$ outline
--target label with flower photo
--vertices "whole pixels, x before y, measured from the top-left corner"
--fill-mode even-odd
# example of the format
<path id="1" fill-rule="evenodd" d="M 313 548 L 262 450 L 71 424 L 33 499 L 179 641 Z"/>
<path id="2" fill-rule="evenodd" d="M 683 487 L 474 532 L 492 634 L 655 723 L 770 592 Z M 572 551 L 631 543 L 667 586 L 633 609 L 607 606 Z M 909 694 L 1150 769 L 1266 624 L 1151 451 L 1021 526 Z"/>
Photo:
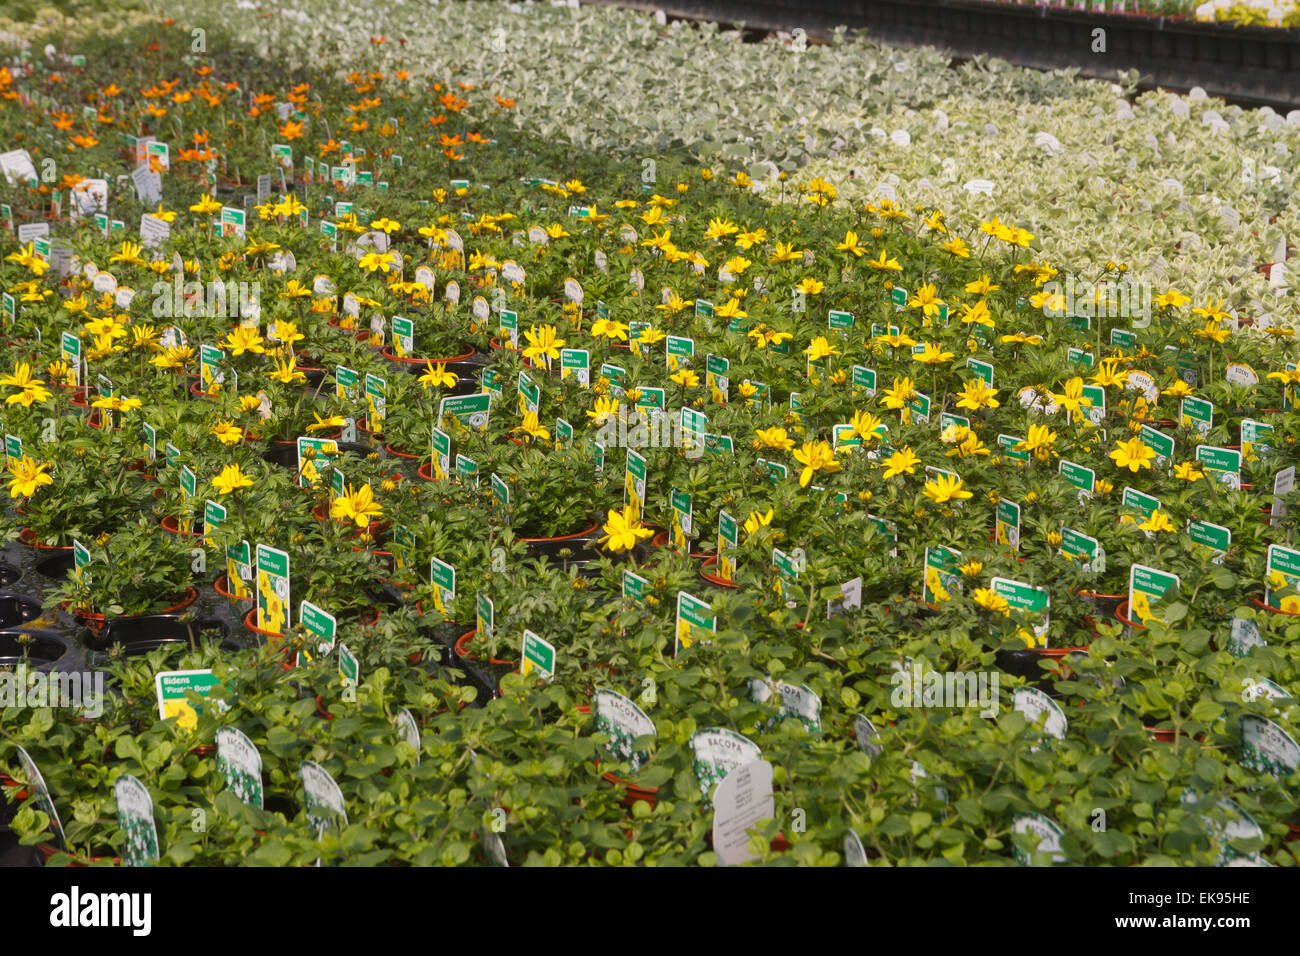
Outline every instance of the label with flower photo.
<path id="1" fill-rule="evenodd" d="M 152 800 L 147 788 L 131 774 L 121 774 L 113 787 L 119 829 L 125 834 L 126 840 L 122 850 L 122 859 L 125 866 L 146 866 L 159 858 L 158 841 Z"/>
<path id="2" fill-rule="evenodd" d="M 624 490 L 624 505 L 631 509 L 637 521 L 642 520 L 646 488 L 646 459 L 634 450 L 628 448 L 626 455 Z"/>
<path id="3" fill-rule="evenodd" d="M 321 476 L 321 466 L 333 463 L 339 454 L 336 440 L 302 436 L 296 439 L 297 455 L 298 483 L 299 487 L 314 487 L 319 483 Z"/>
<path id="4" fill-rule="evenodd" d="M 996 543 L 1010 546 L 1015 551 L 1019 551 L 1020 537 L 1021 511 L 1020 505 L 1001 497 L 997 503 L 995 511 L 995 539 Z"/>
<path id="5" fill-rule="evenodd" d="M 855 448 L 860 447 L 862 441 L 851 423 L 838 423 L 832 426 L 832 448 L 837 451 L 841 448 Z"/>
<path id="6" fill-rule="evenodd" d="M 358 387 L 359 377 L 357 372 L 339 364 L 336 368 L 335 379 L 335 393 L 338 398 L 349 403 L 355 402 L 358 397 Z"/>
<path id="7" fill-rule="evenodd" d="M 666 338 L 666 364 L 668 371 L 674 372 L 682 368 L 687 368 L 691 366 L 695 350 L 695 344 L 692 338 L 669 335 Z"/>
<path id="8" fill-rule="evenodd" d="M 1215 478 L 1222 484 L 1233 490 L 1239 489 L 1241 484 L 1241 470 L 1242 454 L 1240 450 L 1212 446 L 1198 445 L 1196 449 L 1196 460 L 1203 465 L 1207 478 Z"/>
<path id="9" fill-rule="evenodd" d="M 689 549 L 690 539 L 693 534 L 693 495 L 674 488 L 670 492 L 671 525 L 670 534 L 673 549 L 679 554 L 686 554 Z"/>
<path id="10" fill-rule="evenodd" d="M 381 431 L 386 415 L 386 402 L 387 384 L 385 379 L 368 372 L 365 377 L 365 390 L 368 411 L 367 426 L 370 431 L 376 432 Z"/>
<path id="11" fill-rule="evenodd" d="M 61 361 L 67 366 L 68 370 L 64 383 L 75 387 L 81 385 L 81 362 L 82 354 L 80 337 L 71 332 L 62 332 L 60 339 L 60 347 Z"/>
<path id="12" fill-rule="evenodd" d="M 414 323 L 412 319 L 396 316 L 392 317 L 392 346 L 394 354 L 400 357 L 411 356 L 414 351 Z"/>
<path id="13" fill-rule="evenodd" d="M 206 500 L 204 510 L 204 521 L 203 526 L 204 542 L 207 547 L 216 548 L 222 546 L 212 534 L 223 525 L 227 517 L 227 509 L 221 503 L 211 500 Z"/>
<path id="14" fill-rule="evenodd" d="M 226 548 L 226 566 L 227 590 L 237 599 L 247 599 L 253 596 L 250 582 L 253 577 L 251 548 L 248 541 L 243 541 L 233 544 L 228 544 Z"/>
<path id="15" fill-rule="evenodd" d="M 572 442 L 574 435 L 574 430 L 572 424 L 565 419 L 557 417 L 555 421 L 555 440 L 557 449 L 563 445 Z"/>
<path id="16" fill-rule="evenodd" d="M 1139 433 L 1143 443 L 1156 452 L 1155 465 L 1160 466 L 1166 465 L 1173 460 L 1175 453 L 1175 439 L 1161 431 L 1144 424 Z"/>
<path id="17" fill-rule="evenodd" d="M 212 689 L 219 684 L 211 669 L 158 672 L 155 676 L 155 690 L 161 720 L 177 717 L 177 726 L 191 730 L 197 727 L 197 717 L 201 711 L 187 700 L 187 693 L 192 691 L 204 698 L 208 697 Z"/>
<path id="18" fill-rule="evenodd" d="M 1054 864 L 1067 862 L 1067 857 L 1060 852 L 1060 843 L 1065 834 L 1058 824 L 1041 814 L 1022 814 L 1013 821 L 1012 834 L 1028 834 L 1037 840 L 1033 851 L 1029 852 L 1013 844 L 1012 855 L 1020 866 L 1032 866 L 1034 854 L 1050 854 L 1049 861 Z"/>
<path id="19" fill-rule="evenodd" d="M 275 635 L 283 635 L 290 626 L 290 558 L 287 552 L 258 543 L 256 551 L 257 626 L 259 630 Z"/>
<path id="20" fill-rule="evenodd" d="M 242 802 L 262 809 L 264 797 L 262 778 L 262 761 L 258 749 L 244 733 L 234 727 L 222 727 L 217 730 L 215 735 L 217 750 L 216 765 L 225 780 L 227 788 Z"/>
<path id="21" fill-rule="evenodd" d="M 594 693 L 592 711 L 595 722 L 595 731 L 609 737 L 608 742 L 604 746 L 608 759 L 614 762 L 627 762 L 632 772 L 636 774 L 649 760 L 649 753 L 645 750 L 637 750 L 635 744 L 638 739 L 656 736 L 656 730 L 653 721 L 629 698 L 608 689 L 600 689 Z"/>
<path id="22" fill-rule="evenodd" d="M 534 382 L 527 372 L 520 370 L 517 381 L 517 390 L 520 414 L 539 412 L 541 393 L 540 386 Z"/>
<path id="23" fill-rule="evenodd" d="M 772 566 L 776 572 L 777 578 L 775 587 L 778 597 L 785 598 L 787 590 L 797 584 L 798 578 L 798 566 L 793 556 L 773 547 L 772 556 Z M 792 601 L 786 601 L 786 608 L 792 608 L 797 605 Z"/>
<path id="24" fill-rule="evenodd" d="M 1300 613 L 1300 596 L 1295 592 L 1300 585 L 1300 550 L 1295 550 L 1281 545 L 1273 544 L 1268 547 L 1266 569 L 1266 603 L 1269 607 L 1291 613 Z M 1277 592 L 1286 592 L 1284 595 Z"/>
<path id="25" fill-rule="evenodd" d="M 1239 438 L 1242 454 L 1248 458 L 1253 454 L 1258 456 L 1266 454 L 1270 451 L 1270 445 L 1274 429 L 1272 425 L 1244 418 L 1240 423 Z"/>
<path id="26" fill-rule="evenodd" d="M 836 310 L 830 310 L 828 313 L 828 327 L 832 330 L 846 332 L 852 328 L 854 324 L 854 316 L 851 312 Z"/>
<path id="27" fill-rule="evenodd" d="M 188 464 L 180 467 L 180 488 L 185 498 L 192 498 L 196 496 L 197 490 L 197 479 L 195 474 Z"/>
<path id="28" fill-rule="evenodd" d="M 675 633 L 675 655 L 680 649 L 688 648 L 697 642 L 707 642 L 716 632 L 716 617 L 711 605 L 683 591 L 679 591 L 677 603 Z"/>
<path id="29" fill-rule="evenodd" d="M 303 786 L 303 804 L 306 815 L 319 839 L 327 827 L 334 825 L 340 830 L 347 826 L 348 821 L 343 794 L 338 785 L 328 771 L 312 761 L 303 761 L 300 765 L 300 776 Z"/>
<path id="30" fill-rule="evenodd" d="M 929 423 L 931 411 L 931 397 L 917 391 L 908 402 L 905 410 L 910 412 L 911 418 L 914 422 Z"/>
<path id="31" fill-rule="evenodd" d="M 526 677 L 536 672 L 548 683 L 555 673 L 556 651 L 554 646 L 529 629 L 525 629 L 521 652 L 520 674 Z"/>
<path id="32" fill-rule="evenodd" d="M 752 678 L 750 682 L 751 699 L 760 705 L 775 700 L 778 707 L 778 715 L 759 725 L 757 729 L 770 729 L 783 718 L 793 717 L 801 721 L 809 734 L 821 733 L 821 721 L 822 701 L 814 691 L 805 685 L 794 685 L 787 682 Z"/>
<path id="33" fill-rule="evenodd" d="M 940 546 L 925 548 L 923 576 L 923 602 L 930 605 L 936 605 L 950 599 L 953 591 L 960 593 L 961 589 L 960 565 L 961 561 L 961 551 Z"/>
<path id="34" fill-rule="evenodd" d="M 736 564 L 733 552 L 738 548 L 738 532 L 739 528 L 735 518 L 725 511 L 719 511 L 717 537 L 717 561 L 715 570 L 718 578 L 729 582 L 734 580 Z"/>
<path id="35" fill-rule="evenodd" d="M 438 414 L 438 424 L 446 421 L 448 415 L 455 416 L 465 427 L 475 429 L 481 432 L 485 431 L 489 420 L 492 395 L 487 391 L 463 396 L 447 396 L 441 399 Z"/>
<path id="36" fill-rule="evenodd" d="M 221 385 L 225 380 L 225 374 L 223 370 L 225 356 L 223 351 L 215 346 L 203 345 L 200 349 L 200 388 L 206 394 L 218 394 Z"/>
<path id="37" fill-rule="evenodd" d="M 961 428 L 970 429 L 971 425 L 969 418 L 949 412 L 942 412 L 940 416 L 939 423 L 941 434 L 954 426 Z"/>
<path id="38" fill-rule="evenodd" d="M 515 310 L 501 309 L 499 315 L 499 339 L 503 344 L 508 343 L 510 348 L 518 348 L 518 316 Z"/>
<path id="39" fill-rule="evenodd" d="M 1130 566 L 1129 593 L 1129 619 L 1138 624 L 1143 624 L 1155 618 L 1151 610 L 1151 605 L 1160 601 L 1170 589 L 1178 590 L 1182 584 L 1178 575 L 1136 563 Z"/>
<path id="40" fill-rule="evenodd" d="M 438 427 L 434 426 L 431 431 L 431 461 L 430 468 L 435 480 L 445 480 L 450 472 L 451 440 L 449 435 Z"/>
<path id="41" fill-rule="evenodd" d="M 715 403 L 726 404 L 729 399 L 729 389 L 730 385 L 729 374 L 730 361 L 722 356 L 707 354 L 706 359 L 706 372 L 705 385 Z"/>
<path id="42" fill-rule="evenodd" d="M 1182 426 L 1193 428 L 1202 435 L 1208 433 L 1212 426 L 1213 420 L 1214 406 L 1210 401 L 1192 396 L 1186 396 L 1181 400 L 1180 419 Z"/>
<path id="43" fill-rule="evenodd" d="M 736 768 L 762 759 L 761 749 L 746 737 L 724 728 L 707 728 L 697 732 L 689 739 L 693 756 L 692 765 L 703 797 L 707 798 L 714 787 Z"/>
<path id="44" fill-rule="evenodd" d="M 1066 716 L 1057 703 L 1043 691 L 1032 687 L 1018 687 L 1013 694 L 1013 709 L 1023 714 L 1030 725 L 1036 724 L 1041 714 L 1047 714 L 1042 730 L 1045 735 L 1059 739 L 1064 739 L 1068 723 Z"/>
<path id="45" fill-rule="evenodd" d="M 1244 767 L 1273 776 L 1276 780 L 1283 780 L 1295 773 L 1300 763 L 1300 745 L 1279 725 L 1257 714 L 1246 714 L 1241 719 L 1241 747 L 1239 761 Z"/>
<path id="46" fill-rule="evenodd" d="M 643 605 L 646 595 L 650 592 L 650 584 L 649 580 L 629 570 L 625 569 L 622 574 L 622 597 L 631 599 L 634 604 Z"/>
<path id="47" fill-rule="evenodd" d="M 1017 630 L 1017 635 L 1024 639 L 1028 647 L 1046 647 L 1049 626 L 1050 596 L 1047 589 L 1036 587 L 1026 583 L 995 576 L 990 583 L 990 591 L 1006 600 L 1011 609 L 1033 616 L 1033 622 L 1030 630 L 1022 627 Z"/>

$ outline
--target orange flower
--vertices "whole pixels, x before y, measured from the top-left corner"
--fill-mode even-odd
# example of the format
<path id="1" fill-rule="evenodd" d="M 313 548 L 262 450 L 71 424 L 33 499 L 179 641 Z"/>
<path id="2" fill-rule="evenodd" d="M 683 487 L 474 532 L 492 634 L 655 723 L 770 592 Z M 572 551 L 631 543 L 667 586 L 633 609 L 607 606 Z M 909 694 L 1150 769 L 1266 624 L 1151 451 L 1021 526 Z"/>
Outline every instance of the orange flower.
<path id="1" fill-rule="evenodd" d="M 439 145 L 446 147 L 452 147 L 462 145 L 463 142 L 458 134 L 454 136 L 449 136 L 445 134 L 440 134 L 439 141 Z"/>
<path id="2" fill-rule="evenodd" d="M 213 67 L 205 65 L 196 68 L 194 72 L 201 77 L 205 77 L 211 74 Z"/>
<path id="3" fill-rule="evenodd" d="M 270 94 L 258 94 L 253 99 L 253 105 L 260 107 L 267 106 L 273 103 L 276 98 Z"/>
<path id="4" fill-rule="evenodd" d="M 283 126 L 279 127 L 279 131 L 282 137 L 289 141 L 301 137 L 303 132 L 304 122 L 299 122 L 287 121 Z"/>
<path id="5" fill-rule="evenodd" d="M 451 160 L 459 160 L 464 158 L 464 154 L 459 154 L 450 148 L 445 148 L 443 151 L 444 155 Z"/>
<path id="6" fill-rule="evenodd" d="M 319 147 L 319 155 L 323 156 L 341 149 L 341 145 L 331 138 L 328 142 Z"/>
<path id="7" fill-rule="evenodd" d="M 508 99 L 498 95 L 496 97 L 496 101 L 501 108 L 505 109 L 509 109 L 514 107 L 516 103 L 516 100 L 512 98 Z"/>
<path id="8" fill-rule="evenodd" d="M 447 117 L 444 113 L 434 117 L 430 117 L 429 121 L 430 125 L 435 126 L 441 125 L 447 121 Z"/>
<path id="9" fill-rule="evenodd" d="M 92 136 L 73 135 L 70 139 L 74 144 L 84 149 L 89 149 L 97 145 L 99 141 Z"/>
<path id="10" fill-rule="evenodd" d="M 63 131 L 69 131 L 72 127 L 72 118 L 71 114 L 63 112 L 52 113 L 53 118 L 52 121 L 54 128 Z"/>
<path id="11" fill-rule="evenodd" d="M 485 144 L 490 141 L 476 132 L 470 132 L 466 134 L 466 139 L 470 142 L 477 144 Z"/>
<path id="12" fill-rule="evenodd" d="M 112 98 L 121 94 L 121 89 L 114 83 L 110 83 L 107 87 L 103 88 L 99 91 L 101 96 L 108 98 Z"/>
<path id="13" fill-rule="evenodd" d="M 453 93 L 449 92 L 439 96 L 439 103 L 447 110 L 453 112 L 459 112 L 469 105 L 468 101 L 460 98 Z"/>

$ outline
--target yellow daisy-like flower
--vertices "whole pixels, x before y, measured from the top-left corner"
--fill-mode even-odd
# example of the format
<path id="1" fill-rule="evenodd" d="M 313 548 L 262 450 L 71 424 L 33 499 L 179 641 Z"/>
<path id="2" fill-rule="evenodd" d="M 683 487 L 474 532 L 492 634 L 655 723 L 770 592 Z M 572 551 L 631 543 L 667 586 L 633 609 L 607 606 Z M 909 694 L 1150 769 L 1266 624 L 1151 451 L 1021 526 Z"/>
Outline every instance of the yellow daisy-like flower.
<path id="1" fill-rule="evenodd" d="M 244 437 L 242 429 L 231 421 L 221 420 L 210 429 L 210 433 L 225 445 L 233 445 L 242 442 Z"/>
<path id="2" fill-rule="evenodd" d="M 643 527 L 637 517 L 636 511 L 629 505 L 620 510 L 610 508 L 607 513 L 607 519 L 602 528 L 604 533 L 598 541 L 602 546 L 615 553 L 630 551 L 641 539 L 653 536 L 652 531 Z"/>
<path id="3" fill-rule="evenodd" d="M 795 450 L 793 454 L 796 461 L 804 466 L 799 479 L 800 487 L 807 487 L 815 473 L 819 471 L 835 472 L 840 470 L 842 466 L 834 458 L 834 452 L 829 444 L 823 440 L 814 442 L 805 442 L 802 448 Z"/>

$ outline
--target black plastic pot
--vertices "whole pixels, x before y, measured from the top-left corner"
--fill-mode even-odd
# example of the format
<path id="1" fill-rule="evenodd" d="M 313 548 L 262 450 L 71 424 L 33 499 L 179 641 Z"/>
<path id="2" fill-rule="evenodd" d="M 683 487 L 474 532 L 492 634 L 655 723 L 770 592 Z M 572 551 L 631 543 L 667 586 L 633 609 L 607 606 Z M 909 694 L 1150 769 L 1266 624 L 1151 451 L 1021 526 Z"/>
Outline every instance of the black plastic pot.
<path id="1" fill-rule="evenodd" d="M 14 587 L 23 576 L 22 571 L 9 565 L 0 564 L 0 588 L 7 589 Z"/>
<path id="2" fill-rule="evenodd" d="M 35 564 L 35 569 L 41 575 L 56 580 L 64 580 L 73 569 L 75 564 L 71 550 L 61 549 L 42 559 Z"/>
<path id="3" fill-rule="evenodd" d="M 0 669 L 7 670 L 14 668 L 25 659 L 29 670 L 44 672 L 63 667 L 75 656 L 74 646 L 69 640 L 54 632 L 43 630 L 30 630 L 24 631 L 8 629 L 0 631 Z M 19 641 L 20 637 L 31 639 L 25 646 Z"/>
<path id="4" fill-rule="evenodd" d="M 39 617 L 42 609 L 39 603 L 23 596 L 9 592 L 0 592 L 0 628 L 13 628 Z"/>
<path id="5" fill-rule="evenodd" d="M 240 649 L 237 643 L 224 640 L 229 632 L 226 622 L 218 618 L 196 618 L 187 622 L 180 614 L 160 614 L 116 618 L 108 620 L 100 632 L 88 640 L 88 645 L 97 650 L 121 643 L 126 654 L 146 653 L 142 648 L 151 649 L 173 643 L 188 646 L 192 639 L 197 642 L 205 639 L 222 638 L 222 647 L 230 643 L 230 649 Z"/>

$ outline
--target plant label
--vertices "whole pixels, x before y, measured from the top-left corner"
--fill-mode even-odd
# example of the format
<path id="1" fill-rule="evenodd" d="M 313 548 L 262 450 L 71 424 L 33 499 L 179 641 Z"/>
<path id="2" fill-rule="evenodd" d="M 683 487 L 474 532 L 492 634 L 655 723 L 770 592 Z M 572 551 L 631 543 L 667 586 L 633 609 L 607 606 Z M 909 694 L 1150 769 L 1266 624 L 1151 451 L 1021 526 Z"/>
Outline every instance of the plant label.
<path id="1" fill-rule="evenodd" d="M 433 590 L 433 602 L 435 607 L 445 618 L 449 618 L 452 606 L 456 596 L 456 572 L 454 567 L 448 563 L 436 557 L 432 557 L 430 561 L 430 580 Z"/>
<path id="2" fill-rule="evenodd" d="M 159 858 L 158 841 L 151 797 L 146 787 L 137 779 L 129 774 L 121 774 L 114 783 L 114 795 L 117 809 L 118 825 L 127 838 L 123 848 L 123 863 L 127 866 L 146 866 Z"/>
<path id="3" fill-rule="evenodd" d="M 290 559 L 287 552 L 258 543 L 256 550 L 257 629 L 273 635 L 283 635 L 290 626 Z"/>
<path id="4" fill-rule="evenodd" d="M 554 677 L 556 654 L 554 646 L 529 629 L 525 629 L 522 647 L 520 673 L 526 677 L 537 671 L 547 683 Z"/>
<path id="5" fill-rule="evenodd" d="M 1136 563 L 1130 566 L 1129 597 L 1129 617 L 1134 623 L 1144 624 L 1149 620 L 1155 619 L 1150 604 L 1158 602 L 1172 589 L 1177 591 L 1181 585 L 1180 576 Z"/>
<path id="6" fill-rule="evenodd" d="M 341 829 L 347 825 L 348 821 L 343 795 L 337 784 L 327 771 L 314 762 L 304 760 L 299 768 L 304 792 L 304 809 L 318 837 L 322 836 L 327 826 L 334 825 Z"/>
<path id="7" fill-rule="evenodd" d="M 226 786 L 244 803 L 262 809 L 264 802 L 262 776 L 262 761 L 257 747 L 238 729 L 231 727 L 221 727 L 216 733 L 217 756 L 216 763 L 226 782 Z"/>
<path id="8" fill-rule="evenodd" d="M 716 633 L 716 615 L 709 604 L 683 591 L 678 592 L 675 633 L 676 637 L 674 655 L 682 648 L 688 648 L 697 641 L 706 642 Z"/>
<path id="9" fill-rule="evenodd" d="M 603 747 L 610 762 L 627 762 L 634 775 L 649 761 L 649 750 L 636 748 L 637 741 L 647 737 L 654 738 L 656 734 L 655 725 L 636 703 L 626 697 L 611 690 L 601 689 L 594 693 L 592 710 L 595 721 L 595 731 L 607 736 L 609 740 Z"/>
<path id="10" fill-rule="evenodd" d="M 761 749 L 747 738 L 728 729 L 710 728 L 695 733 L 689 740 L 693 757 L 692 765 L 700 787 L 701 796 L 707 801 L 711 790 L 738 767 L 762 760 Z"/>
<path id="11" fill-rule="evenodd" d="M 775 803 L 773 791 L 773 766 L 765 760 L 758 760 L 735 767 L 721 780 L 714 796 L 713 847 L 720 866 L 733 866 L 759 859 L 749 848 L 750 832 L 761 822 L 775 817 Z"/>

